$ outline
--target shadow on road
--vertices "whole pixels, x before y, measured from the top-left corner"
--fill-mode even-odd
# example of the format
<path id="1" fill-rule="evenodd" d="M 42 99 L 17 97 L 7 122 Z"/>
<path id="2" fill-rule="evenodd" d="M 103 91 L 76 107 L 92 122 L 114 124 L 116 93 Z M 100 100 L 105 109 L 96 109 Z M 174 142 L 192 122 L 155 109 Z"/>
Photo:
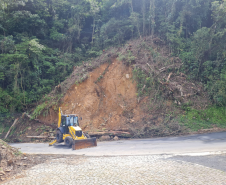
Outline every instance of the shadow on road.
<path id="1" fill-rule="evenodd" d="M 70 150 L 72 149 L 70 146 L 70 148 L 65 145 L 61 144 L 56 144 L 52 146 L 49 146 L 57 149 L 61 149 Z"/>

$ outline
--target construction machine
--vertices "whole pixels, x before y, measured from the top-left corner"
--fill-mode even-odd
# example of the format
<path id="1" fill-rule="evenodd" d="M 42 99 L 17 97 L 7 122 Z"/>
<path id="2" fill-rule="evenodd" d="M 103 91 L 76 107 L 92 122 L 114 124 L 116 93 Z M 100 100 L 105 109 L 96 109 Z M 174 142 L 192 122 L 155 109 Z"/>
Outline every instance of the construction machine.
<path id="1" fill-rule="evenodd" d="M 59 112 L 58 127 L 56 133 L 56 138 L 53 142 L 48 145 L 51 146 L 56 143 L 62 143 L 64 140 L 65 145 L 69 147 L 73 146 L 72 147 L 72 149 L 75 150 L 84 148 L 93 147 L 97 146 L 97 143 L 96 138 L 90 138 L 90 137 L 86 132 L 85 134 L 79 126 L 79 119 L 77 115 L 75 114 L 70 114 L 64 115 L 61 110 L 61 108 L 59 108 Z"/>

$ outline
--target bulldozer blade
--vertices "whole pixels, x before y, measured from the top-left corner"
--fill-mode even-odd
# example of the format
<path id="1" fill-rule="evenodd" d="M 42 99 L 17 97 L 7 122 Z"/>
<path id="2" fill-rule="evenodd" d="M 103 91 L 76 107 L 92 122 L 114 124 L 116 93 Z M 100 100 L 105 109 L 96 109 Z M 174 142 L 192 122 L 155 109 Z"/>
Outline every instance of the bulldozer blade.
<path id="1" fill-rule="evenodd" d="M 94 147 L 97 146 L 97 142 L 95 137 L 93 138 L 78 140 L 73 140 L 72 149 L 75 150 L 86 148 Z"/>

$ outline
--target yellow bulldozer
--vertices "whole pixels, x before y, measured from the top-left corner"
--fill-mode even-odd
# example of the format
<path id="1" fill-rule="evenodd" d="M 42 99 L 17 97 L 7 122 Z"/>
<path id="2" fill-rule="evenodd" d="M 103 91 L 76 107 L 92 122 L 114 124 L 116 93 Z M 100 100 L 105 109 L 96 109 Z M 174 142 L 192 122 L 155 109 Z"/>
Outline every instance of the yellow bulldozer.
<path id="1" fill-rule="evenodd" d="M 56 138 L 53 142 L 48 145 L 51 146 L 56 143 L 62 143 L 64 140 L 65 145 L 72 148 L 74 150 L 85 148 L 93 147 L 97 146 L 97 143 L 96 138 L 90 138 L 90 137 L 86 132 L 85 134 L 79 126 L 79 119 L 77 115 L 73 114 L 64 115 L 61 110 L 61 108 L 59 108 L 59 114 L 58 127 L 56 133 Z"/>

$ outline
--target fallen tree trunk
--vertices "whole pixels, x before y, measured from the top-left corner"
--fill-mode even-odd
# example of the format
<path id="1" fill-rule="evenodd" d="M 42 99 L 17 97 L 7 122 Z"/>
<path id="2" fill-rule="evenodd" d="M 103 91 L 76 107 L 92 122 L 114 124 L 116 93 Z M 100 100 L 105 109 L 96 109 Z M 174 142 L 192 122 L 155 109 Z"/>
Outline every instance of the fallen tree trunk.
<path id="1" fill-rule="evenodd" d="M 8 136 L 11 130 L 16 124 L 19 119 L 20 118 L 17 118 L 12 125 L 8 131 L 4 139 L 6 139 Z"/>
<path id="2" fill-rule="evenodd" d="M 152 71 L 155 75 L 159 75 L 159 71 L 156 70 L 152 68 L 152 67 L 148 62 L 147 64 L 148 66 Z"/>
<path id="3" fill-rule="evenodd" d="M 174 65 L 170 65 L 166 67 L 164 67 L 158 70 L 161 74 L 163 72 L 170 68 L 175 68 L 176 69 L 180 68 L 182 64 L 177 65 L 173 64 Z"/>
<path id="4" fill-rule="evenodd" d="M 43 136 L 25 136 L 28 138 L 41 139 L 47 139 L 45 138 L 51 139 L 55 139 L 55 137 Z"/>
<path id="5" fill-rule="evenodd" d="M 33 120 L 48 126 L 53 127 L 53 125 L 48 123 L 46 123 L 38 119 L 33 119 L 32 116 L 25 112 L 22 117 L 22 119 L 25 114 L 28 118 L 29 118 Z M 54 127 L 56 127 L 55 125 Z"/>
<path id="6" fill-rule="evenodd" d="M 132 134 L 129 132 L 115 131 L 111 131 L 109 132 L 89 132 L 88 134 L 91 136 L 102 136 L 106 135 L 121 136 L 126 136 L 127 135 L 128 136 Z"/>
<path id="7" fill-rule="evenodd" d="M 115 130 L 116 131 L 130 132 L 129 131 L 129 129 L 127 128 L 123 128 Z"/>
<path id="8" fill-rule="evenodd" d="M 48 138 L 48 136 L 25 136 L 28 138 L 37 138 L 41 139 Z"/>
<path id="9" fill-rule="evenodd" d="M 167 81 L 168 83 L 170 79 L 172 77 L 170 76 L 174 73 L 170 73 L 168 76 Z"/>

